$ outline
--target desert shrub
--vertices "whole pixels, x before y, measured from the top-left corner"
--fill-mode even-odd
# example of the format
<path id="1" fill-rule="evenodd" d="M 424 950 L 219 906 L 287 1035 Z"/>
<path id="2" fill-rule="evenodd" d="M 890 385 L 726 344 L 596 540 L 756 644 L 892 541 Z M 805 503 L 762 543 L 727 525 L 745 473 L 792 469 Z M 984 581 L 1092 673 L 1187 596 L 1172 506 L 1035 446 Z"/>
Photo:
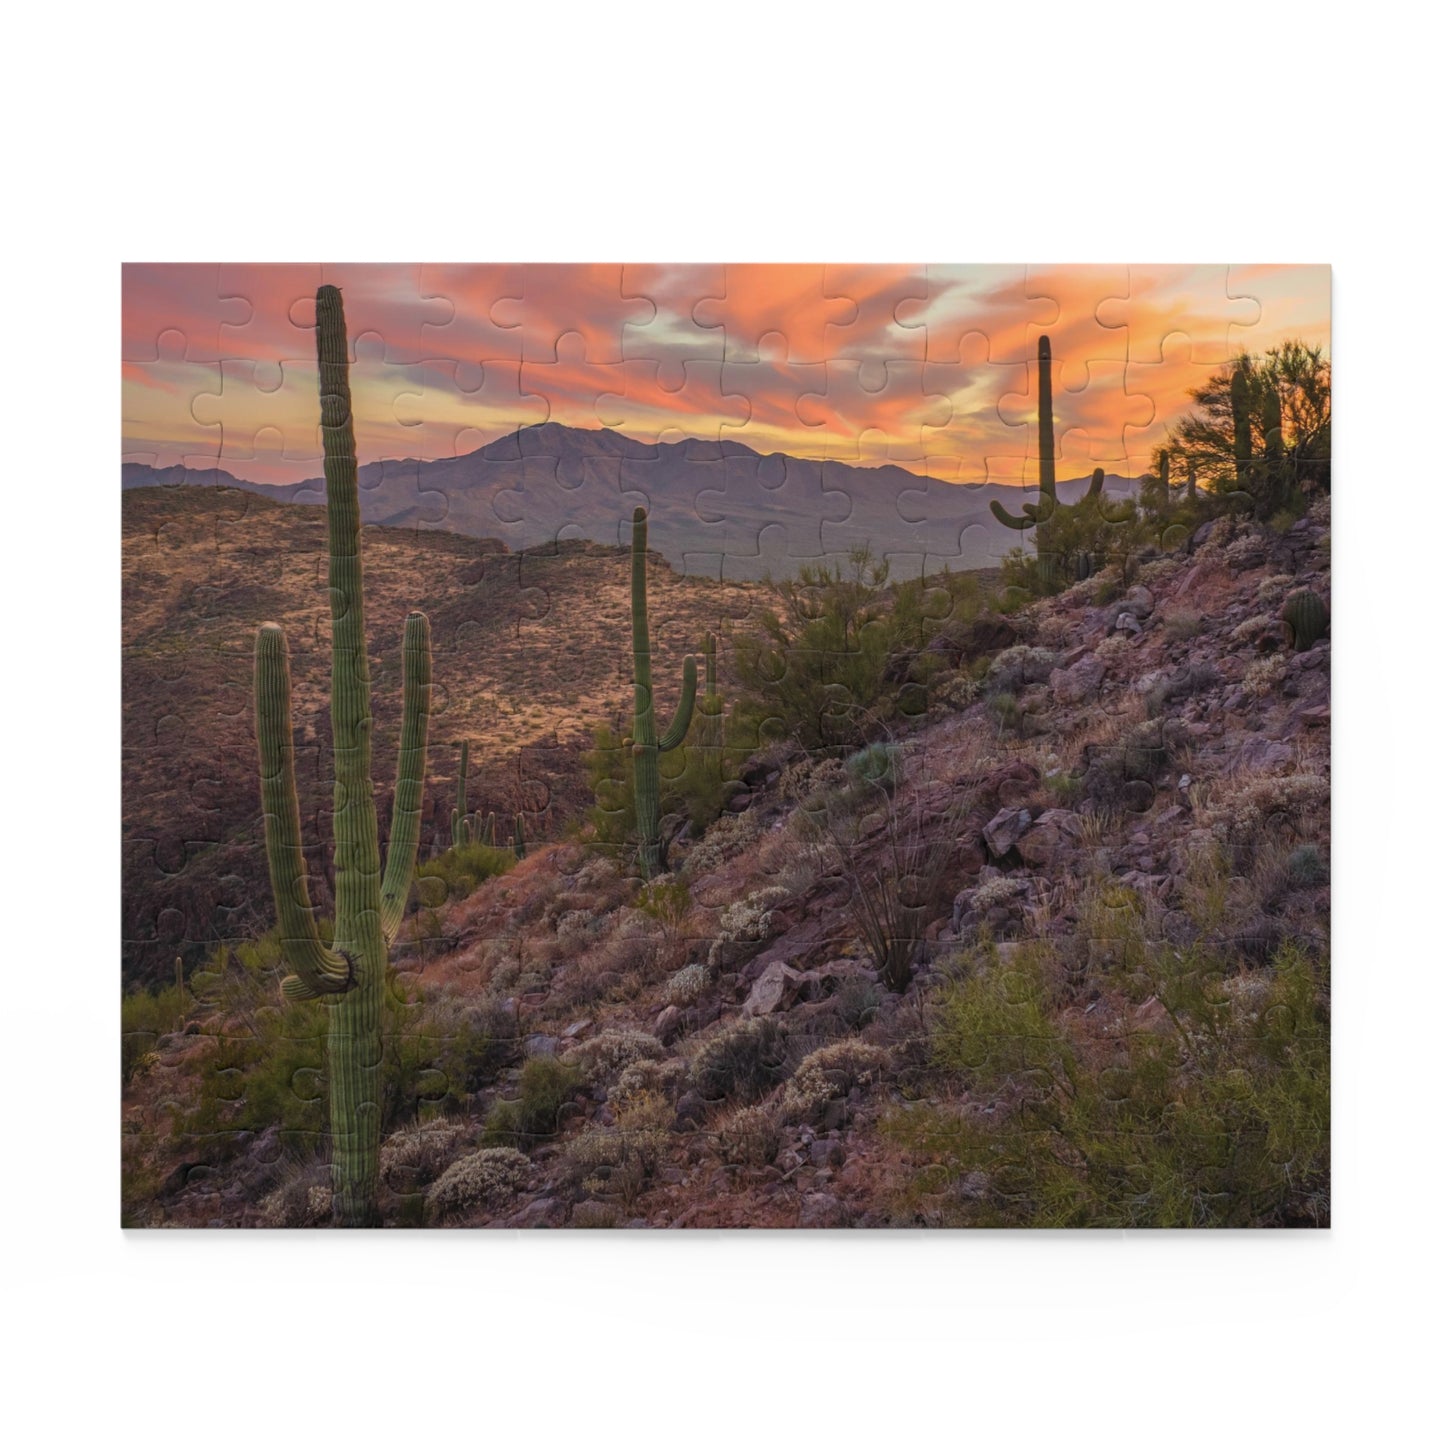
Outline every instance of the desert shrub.
<path id="1" fill-rule="evenodd" d="M 293 1172 L 290 1178 L 263 1199 L 260 1206 L 260 1225 L 264 1228 L 314 1228 L 329 1224 L 332 1212 L 332 1189 L 326 1179 L 324 1168 L 312 1167 Z"/>
<path id="2" fill-rule="evenodd" d="M 962 711 L 976 703 L 982 694 L 982 683 L 962 672 L 952 672 L 935 680 L 931 693 L 932 703 L 939 709 L 949 711 Z"/>
<path id="3" fill-rule="evenodd" d="M 788 890 L 778 886 L 770 886 L 750 893 L 745 898 L 729 905 L 722 910 L 718 920 L 718 932 L 709 950 L 709 967 L 718 967 L 725 950 L 725 945 L 736 943 L 759 943 L 769 938 L 774 926 L 773 907 L 789 897 Z"/>
<path id="4" fill-rule="evenodd" d="M 717 820 L 691 848 L 684 866 L 685 873 L 691 877 L 699 877 L 718 869 L 725 863 L 751 846 L 758 838 L 762 825 L 758 814 L 751 812 L 740 814 L 726 814 Z"/>
<path id="5" fill-rule="evenodd" d="M 732 1098 L 753 1102 L 767 1093 L 778 1083 L 785 1062 L 786 1036 L 781 1024 L 773 1017 L 765 1017 L 734 1020 L 704 1041 L 692 1059 L 691 1078 L 693 1085 L 705 1099 Z"/>
<path id="6" fill-rule="evenodd" d="M 854 785 L 867 791 L 880 790 L 891 795 L 897 786 L 900 762 L 898 749 L 895 744 L 881 742 L 872 744 L 847 758 L 845 764 L 846 771 Z"/>
<path id="7" fill-rule="evenodd" d="M 594 729 L 593 748 L 585 754 L 583 761 L 589 786 L 596 801 L 588 813 L 597 844 L 619 852 L 635 840 L 635 802 L 630 754 L 622 745 L 622 734 L 605 724 Z"/>
<path id="8" fill-rule="evenodd" d="M 1216 837 L 1240 847 L 1249 847 L 1268 828 L 1298 826 L 1306 817 L 1328 805 L 1330 790 L 1328 778 L 1311 774 L 1294 774 L 1278 777 L 1255 778 L 1211 805 L 1208 816 Z"/>
<path id="9" fill-rule="evenodd" d="M 883 992 L 875 980 L 861 977 L 853 977 L 844 981 L 837 991 L 835 999 L 839 1016 L 846 1026 L 855 1031 L 863 1029 L 877 1017 L 883 1000 Z"/>
<path id="10" fill-rule="evenodd" d="M 1150 982 L 1160 1006 L 1155 1026 L 1121 1030 L 1060 1018 L 1051 1008 L 1051 985 L 1037 957 L 1026 952 L 943 986 L 932 1044 L 935 1067 L 968 1087 L 967 1103 L 918 1105 L 893 1115 L 886 1128 L 920 1163 L 911 1195 L 916 1206 L 943 1210 L 946 1221 L 1050 1227 L 1174 1227 L 1327 1222 L 1329 1209 L 1329 1032 L 1325 970 L 1297 950 L 1285 949 L 1272 972 L 1245 988 L 1230 987 L 1221 962 L 1195 950 L 1161 950 Z M 974 1185 L 964 1196 L 955 1187 L 966 1179 Z"/>
<path id="11" fill-rule="evenodd" d="M 512 849 L 490 847 L 481 843 L 471 843 L 452 847 L 436 858 L 416 865 L 417 897 L 422 908 L 439 909 L 445 902 L 467 897 L 490 878 L 506 873 L 517 863 Z"/>
<path id="12" fill-rule="evenodd" d="M 797 578 L 774 586 L 776 607 L 761 614 L 759 634 L 738 637 L 735 662 L 744 691 L 734 712 L 745 729 L 752 728 L 759 743 L 775 738 L 790 738 L 810 750 L 857 746 L 867 741 L 873 728 L 893 715 L 898 694 L 887 679 L 896 628 L 887 591 L 888 563 L 875 561 L 866 546 L 851 551 L 847 565 L 801 566 Z"/>
<path id="13" fill-rule="evenodd" d="M 1247 645 L 1253 645 L 1261 634 L 1275 625 L 1277 620 L 1273 613 L 1265 613 L 1249 617 L 1232 629 L 1229 635 L 1231 641 Z"/>
<path id="14" fill-rule="evenodd" d="M 711 975 L 708 968 L 701 964 L 690 964 L 679 970 L 669 978 L 662 991 L 662 1002 L 667 1006 L 685 1007 L 694 1002 L 706 993 L 711 983 Z"/>
<path id="15" fill-rule="evenodd" d="M 1313 844 L 1306 843 L 1294 848 L 1287 858 L 1287 869 L 1291 881 L 1298 887 L 1313 887 L 1328 880 L 1329 870 L 1319 848 Z"/>
<path id="16" fill-rule="evenodd" d="M 609 1091 L 608 1100 L 615 1107 L 622 1107 L 633 1097 L 649 1094 L 662 1098 L 671 1098 L 687 1075 L 687 1067 L 683 1060 L 673 1057 L 659 1059 L 639 1058 L 623 1067 Z"/>
<path id="17" fill-rule="evenodd" d="M 665 940 L 670 943 L 675 939 L 681 924 L 692 904 L 689 882 L 681 876 L 675 875 L 654 879 L 639 891 L 634 905 L 649 917 L 658 922 L 662 928 Z"/>
<path id="18" fill-rule="evenodd" d="M 781 1142 L 781 1134 L 773 1111 L 762 1105 L 750 1105 L 734 1110 L 719 1122 L 717 1136 L 718 1152 L 727 1163 L 743 1166 L 760 1167 L 771 1164 L 778 1154 Z"/>
<path id="19" fill-rule="evenodd" d="M 1053 804 L 1063 808 L 1070 808 L 1083 796 L 1084 784 L 1082 776 L 1060 770 L 1047 774 L 1043 779 L 1043 786 L 1048 793 Z"/>
<path id="20" fill-rule="evenodd" d="M 521 1071 L 518 1097 L 496 1101 L 487 1117 L 482 1137 L 483 1145 L 527 1149 L 556 1133 L 560 1110 L 581 1084 L 581 1073 L 569 1063 L 546 1056 L 537 1056 L 527 1060 Z"/>
<path id="21" fill-rule="evenodd" d="M 1198 636 L 1203 629 L 1204 623 L 1202 616 L 1195 611 L 1180 610 L 1170 612 L 1164 622 L 1165 637 L 1172 642 L 1186 641 Z"/>
<path id="22" fill-rule="evenodd" d="M 1021 732 L 1025 715 L 1015 696 L 1010 693 L 1004 692 L 991 694 L 988 698 L 987 703 L 989 714 L 1000 732 Z"/>
<path id="23" fill-rule="evenodd" d="M 577 1069 L 588 1083 L 595 1085 L 609 1082 L 631 1063 L 641 1059 L 659 1060 L 665 1051 L 655 1035 L 634 1030 L 607 1030 L 576 1046 L 567 1057 L 568 1064 Z"/>
<path id="24" fill-rule="evenodd" d="M 887 1050 L 855 1040 L 843 1040 L 818 1049 L 804 1058 L 784 1089 L 781 1107 L 786 1118 L 802 1120 L 815 1118 L 821 1106 L 833 1099 L 845 1097 L 855 1087 L 869 1085 L 881 1078 L 889 1063 Z"/>
<path id="25" fill-rule="evenodd" d="M 1256 660 L 1247 668 L 1242 681 L 1242 687 L 1247 695 L 1257 698 L 1265 697 L 1275 691 L 1288 673 L 1289 662 L 1285 655 L 1277 653 Z"/>
<path id="26" fill-rule="evenodd" d="M 477 1132 L 475 1124 L 440 1118 L 406 1128 L 393 1134 L 382 1143 L 380 1151 L 380 1178 L 383 1185 L 397 1194 L 416 1193 L 436 1179 L 461 1147 L 475 1138 Z"/>
<path id="27" fill-rule="evenodd" d="M 665 1149 L 675 1110 L 665 1096 L 643 1089 L 619 1095 L 614 1105 L 617 1121 L 615 1128 L 590 1127 L 569 1141 L 563 1153 L 564 1169 L 570 1181 L 593 1194 L 617 1194 L 629 1208 L 645 1190 Z"/>
<path id="28" fill-rule="evenodd" d="M 122 1081 L 127 1084 L 140 1069 L 141 1061 L 154 1051 L 160 1036 L 173 1032 L 183 1024 L 192 1001 L 188 991 L 171 986 L 154 992 L 139 990 L 123 995 L 121 1003 Z"/>
<path id="29" fill-rule="evenodd" d="M 426 1193 L 426 1213 L 430 1222 L 440 1222 L 468 1212 L 480 1206 L 492 1208 L 505 1203 L 523 1186 L 532 1165 L 526 1155 L 512 1147 L 482 1148 L 465 1156 L 449 1166 Z"/>

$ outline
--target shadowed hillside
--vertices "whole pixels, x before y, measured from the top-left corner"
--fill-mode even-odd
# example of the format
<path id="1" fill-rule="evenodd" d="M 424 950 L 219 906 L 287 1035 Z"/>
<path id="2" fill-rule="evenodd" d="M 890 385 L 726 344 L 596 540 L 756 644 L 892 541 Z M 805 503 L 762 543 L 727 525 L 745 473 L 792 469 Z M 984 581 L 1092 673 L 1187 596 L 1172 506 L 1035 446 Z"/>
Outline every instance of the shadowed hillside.
<path id="1" fill-rule="evenodd" d="M 192 960 L 219 940 L 240 938 L 269 926 L 271 907 L 262 840 L 252 709 L 253 645 L 260 622 L 283 622 L 291 646 L 303 829 L 323 908 L 330 856 L 331 746 L 328 710 L 330 657 L 324 512 L 229 488 L 140 487 L 123 494 L 123 970 L 131 980 L 167 974 L 177 952 Z M 630 706 L 627 554 L 583 541 L 514 555 L 501 543 L 442 532 L 369 527 L 364 534 L 368 634 L 377 735 L 373 770 L 382 819 L 388 819 L 400 716 L 401 634 L 406 613 L 417 606 L 431 616 L 436 686 L 423 827 L 423 857 L 449 818 L 460 739 L 471 739 L 471 806 L 508 815 L 522 811 L 531 837 L 554 836 L 590 802 L 579 761 L 594 726 Z M 653 633 L 664 705 L 687 652 L 749 611 L 752 588 L 679 577 L 658 561 L 652 585 L 666 623 Z"/>

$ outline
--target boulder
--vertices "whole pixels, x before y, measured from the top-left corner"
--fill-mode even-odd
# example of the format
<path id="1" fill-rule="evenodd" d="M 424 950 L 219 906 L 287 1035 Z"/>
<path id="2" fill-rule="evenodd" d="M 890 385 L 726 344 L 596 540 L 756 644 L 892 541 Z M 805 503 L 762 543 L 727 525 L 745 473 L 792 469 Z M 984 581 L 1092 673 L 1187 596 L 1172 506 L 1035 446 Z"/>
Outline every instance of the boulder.
<path id="1" fill-rule="evenodd" d="M 1029 828 L 1032 820 L 1027 808 L 1001 808 L 983 830 L 983 835 L 990 852 L 996 857 L 1002 857 L 1013 847 Z"/>
<path id="2" fill-rule="evenodd" d="M 1015 846 L 1025 862 L 1036 868 L 1052 866 L 1073 846 L 1082 833 L 1082 820 L 1077 813 L 1061 809 L 1050 809 L 1041 814 L 1029 829 L 1017 839 Z"/>
<path id="3" fill-rule="evenodd" d="M 1105 664 L 1093 655 L 1087 655 L 1067 668 L 1056 669 L 1050 676 L 1049 683 L 1055 702 L 1067 705 L 1078 704 L 1098 693 L 1105 676 Z"/>
<path id="4" fill-rule="evenodd" d="M 774 1013 L 785 1008 L 796 999 L 809 979 L 780 960 L 776 960 L 768 965 L 754 983 L 743 1006 L 743 1015 L 751 1017 Z"/>
<path id="5" fill-rule="evenodd" d="M 836 1228 L 847 1227 L 851 1221 L 851 1212 L 846 1204 L 835 1196 L 826 1193 L 816 1192 L 804 1196 L 798 1221 L 801 1228 Z"/>

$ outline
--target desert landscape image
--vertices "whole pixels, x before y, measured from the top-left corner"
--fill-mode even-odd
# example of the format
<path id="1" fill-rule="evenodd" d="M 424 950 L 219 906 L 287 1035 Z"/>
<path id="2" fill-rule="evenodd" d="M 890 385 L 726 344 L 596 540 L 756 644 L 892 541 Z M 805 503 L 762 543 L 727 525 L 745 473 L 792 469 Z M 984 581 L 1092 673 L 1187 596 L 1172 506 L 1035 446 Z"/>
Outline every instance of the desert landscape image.
<path id="1" fill-rule="evenodd" d="M 123 268 L 122 615 L 121 1223 L 131 1228 L 1317 1228 L 1330 1226 L 1331 273 L 1322 266 L 131 265 Z"/>

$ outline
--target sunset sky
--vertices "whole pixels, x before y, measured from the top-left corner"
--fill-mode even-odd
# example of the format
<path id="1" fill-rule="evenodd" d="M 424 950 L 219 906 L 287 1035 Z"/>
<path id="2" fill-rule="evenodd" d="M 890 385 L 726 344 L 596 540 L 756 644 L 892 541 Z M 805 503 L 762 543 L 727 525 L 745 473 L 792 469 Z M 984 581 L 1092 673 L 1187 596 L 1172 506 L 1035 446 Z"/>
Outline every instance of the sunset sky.
<path id="1" fill-rule="evenodd" d="M 1261 353 L 1287 337 L 1329 346 L 1330 273 L 1327 266 L 1065 266 L 299 265 L 127 265 L 123 272 L 123 460 L 222 467 L 254 482 L 295 482 L 321 471 L 312 300 L 322 280 L 341 286 L 354 350 L 353 383 L 360 460 L 461 455 L 521 426 L 550 420 L 580 427 L 611 426 L 643 441 L 731 438 L 759 450 L 873 465 L 889 461 L 946 482 L 1033 482 L 1037 474 L 1035 415 L 1037 336 L 1051 337 L 1060 478 L 1099 466 L 1129 476 L 1147 469 L 1150 450 L 1189 406 L 1187 391 L 1239 350 Z"/>

